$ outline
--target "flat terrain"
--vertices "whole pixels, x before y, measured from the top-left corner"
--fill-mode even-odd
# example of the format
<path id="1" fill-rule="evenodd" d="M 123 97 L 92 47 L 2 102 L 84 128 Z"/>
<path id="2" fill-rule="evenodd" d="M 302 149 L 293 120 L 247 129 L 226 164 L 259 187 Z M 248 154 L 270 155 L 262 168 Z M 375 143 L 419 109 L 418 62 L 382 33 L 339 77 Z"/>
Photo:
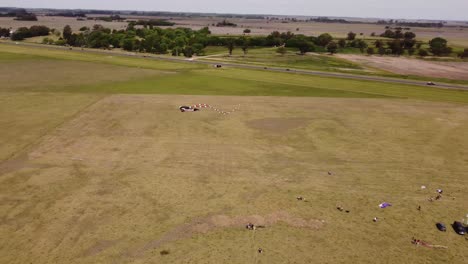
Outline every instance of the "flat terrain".
<path id="1" fill-rule="evenodd" d="M 52 29 L 56 29 L 62 31 L 66 25 L 70 25 L 73 31 L 77 31 L 84 26 L 91 27 L 96 24 L 100 24 L 108 28 L 114 29 L 118 30 L 127 28 L 128 22 L 118 22 L 116 21 L 110 22 L 90 20 L 79 21 L 75 18 L 68 17 L 42 16 L 38 16 L 38 21 L 19 21 L 15 20 L 11 17 L 0 17 L 0 27 L 12 28 L 15 29 L 21 27 L 30 27 L 34 25 L 43 25 L 48 27 Z"/>
<path id="2" fill-rule="evenodd" d="M 298 55 L 297 51 L 291 50 L 284 54 L 283 55 L 276 53 L 277 48 L 255 48 L 248 50 L 247 54 L 244 54 L 240 48 L 234 49 L 231 57 L 228 53 L 226 48 L 221 49 L 218 47 L 207 47 L 207 54 L 212 54 L 205 57 L 200 57 L 200 59 L 211 61 L 245 63 L 264 66 L 271 66 L 291 68 L 304 69 L 328 71 L 345 72 L 363 73 L 367 71 L 358 64 L 344 59 L 336 58 L 332 56 L 327 56 L 316 54 Z"/>
<path id="3" fill-rule="evenodd" d="M 353 23 L 349 24 L 331 23 L 303 22 L 292 22 L 284 23 L 281 21 L 269 21 L 262 19 L 238 19 L 240 18 L 226 19 L 230 22 L 236 23 L 238 27 L 216 27 L 212 25 L 224 20 L 221 18 L 212 17 L 190 18 L 174 18 L 166 17 L 177 24 L 172 28 L 181 27 L 187 27 L 198 30 L 204 27 L 208 26 L 213 34 L 222 35 L 242 35 L 244 29 L 248 28 L 252 31 L 249 35 L 267 35 L 274 31 L 284 32 L 289 31 L 299 34 L 312 35 L 316 36 L 323 33 L 329 33 L 336 37 L 345 37 L 349 31 L 353 31 L 357 33 L 363 33 L 364 36 L 368 37 L 373 33 L 379 34 L 385 31 L 385 25 Z M 75 18 L 61 17 L 38 16 L 38 21 L 17 21 L 12 18 L 0 18 L 0 27 L 5 27 L 14 29 L 25 26 L 29 27 L 33 25 L 44 25 L 61 31 L 65 25 L 70 25 L 74 31 L 78 31 L 83 26 L 91 27 L 95 24 L 100 24 L 108 28 L 119 30 L 127 26 L 128 22 L 110 22 L 90 20 L 79 21 Z M 449 40 L 449 45 L 464 47 L 468 47 L 468 28 L 445 27 L 443 28 L 426 28 L 412 27 L 411 30 L 416 34 L 418 39 L 425 40 L 429 40 L 435 37 L 442 37 Z M 153 19 L 156 17 L 147 17 L 129 16 L 128 18 L 134 20 L 143 19 Z"/>
<path id="4" fill-rule="evenodd" d="M 401 57 L 377 56 L 368 56 L 345 54 L 336 54 L 337 57 L 351 61 L 355 63 L 387 71 L 398 74 L 407 75 L 415 75 L 436 78 L 444 78 L 451 79 L 468 80 L 468 62 L 442 62 L 426 61 L 417 59 L 413 59 Z"/>
<path id="5" fill-rule="evenodd" d="M 173 22 L 178 23 L 176 25 L 198 29 L 209 26 L 213 34 L 219 34 L 242 35 L 244 29 L 248 28 L 252 30 L 251 35 L 267 35 L 274 31 L 284 32 L 289 31 L 299 34 L 312 35 L 317 36 L 323 33 L 329 33 L 336 37 L 345 37 L 350 30 L 359 34 L 362 33 L 368 37 L 373 33 L 379 34 L 385 31 L 385 25 L 367 24 L 350 24 L 328 23 L 306 22 L 295 22 L 283 23 L 280 21 L 271 21 L 255 19 L 228 19 L 229 22 L 237 23 L 238 27 L 215 27 L 211 24 L 221 22 L 222 18 L 190 18 L 184 19 L 174 18 Z M 418 39 L 425 40 L 429 40 L 435 37 L 442 37 L 448 39 L 450 45 L 463 46 L 468 48 L 468 28 L 456 28 L 452 27 L 436 28 L 427 28 L 411 27 L 411 30 L 416 34 Z"/>
<path id="6" fill-rule="evenodd" d="M 437 231 L 434 225 L 438 220 L 448 224 L 468 214 L 468 187 L 465 179 L 468 168 L 468 92 L 404 85 L 229 68 L 214 69 L 210 66 L 66 51 L 0 45 L 0 56 L 3 78 L 21 70 L 26 74 L 37 69 L 34 65 L 48 65 L 54 72 L 50 80 L 43 74 L 32 73 L 22 80 L 20 76 L 5 83 L 0 90 L 0 126 L 0 161 L 0 237 L 0 263 L 357 263 L 467 263 L 468 257 L 466 250 L 467 240 L 450 230 L 445 233 Z M 226 111 L 237 110 L 225 116 L 208 108 L 195 113 L 181 113 L 177 106 L 205 103 Z M 448 246 L 447 250 L 411 245 L 413 236 L 434 245 Z M 444 190 L 442 199 L 429 203 L 439 187 Z M 254 231 L 244 229 L 248 222 L 265 226 Z M 65 78 L 75 67 L 82 77 Z M 392 206 L 382 210 L 377 205 L 388 201 Z M 343 206 L 349 213 L 338 211 L 337 206 Z M 296 196 L 303 196 L 306 201 L 297 201 Z"/>

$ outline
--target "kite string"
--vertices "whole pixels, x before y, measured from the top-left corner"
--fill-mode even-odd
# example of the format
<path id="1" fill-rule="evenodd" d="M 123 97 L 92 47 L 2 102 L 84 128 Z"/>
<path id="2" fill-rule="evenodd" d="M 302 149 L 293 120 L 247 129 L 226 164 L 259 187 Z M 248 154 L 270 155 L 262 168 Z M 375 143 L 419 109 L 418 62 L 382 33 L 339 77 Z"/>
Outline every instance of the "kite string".
<path id="1" fill-rule="evenodd" d="M 232 110 L 228 111 L 225 111 L 217 108 L 208 104 L 196 104 L 190 107 L 195 108 L 209 108 L 221 114 L 227 115 L 225 114 L 231 114 L 231 113 L 239 110 L 241 105 L 240 104 L 235 106 Z"/>

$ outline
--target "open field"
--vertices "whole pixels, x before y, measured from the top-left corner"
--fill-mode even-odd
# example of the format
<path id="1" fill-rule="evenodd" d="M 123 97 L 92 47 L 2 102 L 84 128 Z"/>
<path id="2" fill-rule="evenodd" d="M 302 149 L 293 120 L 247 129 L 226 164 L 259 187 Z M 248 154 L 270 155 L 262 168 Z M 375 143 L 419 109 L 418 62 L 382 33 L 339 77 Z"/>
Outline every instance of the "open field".
<path id="1" fill-rule="evenodd" d="M 344 59 L 357 63 L 391 72 L 398 74 L 415 75 L 437 78 L 443 78 L 464 80 L 468 80 L 468 62 L 443 62 L 427 61 L 400 57 L 378 56 L 368 56 L 345 54 L 337 54 L 338 57 Z"/>
<path id="2" fill-rule="evenodd" d="M 2 262 L 15 263 L 35 262 L 110 263 L 183 263 L 187 262 L 214 263 L 224 262 L 239 263 L 331 262 L 335 263 L 397 261 L 404 255 L 407 263 L 467 262 L 466 241 L 452 232 L 438 233 L 433 222 L 459 220 L 466 213 L 468 192 L 463 177 L 468 165 L 467 106 L 382 99 L 340 99 L 185 96 L 116 95 L 107 97 L 88 107 L 48 134 L 14 163 L 14 168 L 1 176 L 2 213 L 1 236 L 9 238 L 2 240 Z M 208 110 L 193 114 L 180 114 L 176 106 L 188 103 L 204 102 L 227 109 L 241 103 L 241 110 L 227 117 Z M 411 236 L 450 247 L 442 251 L 410 245 Z M 427 201 L 437 188 L 443 188 L 448 195 L 433 204 Z M 265 229 L 250 232 L 243 227 L 248 222 L 267 225 Z M 393 207 L 383 210 L 376 205 L 384 201 L 392 202 Z M 335 210 L 337 204 L 351 210 L 349 214 Z M 298 195 L 306 197 L 307 202 L 295 201 Z M 24 93 L 23 98 L 34 102 L 34 97 Z M 382 219 L 377 224 L 370 221 L 376 216 Z M 265 250 L 264 254 L 255 253 L 259 246 Z M 425 192 L 418 188 L 423 184 L 429 187 Z M 159 255 L 161 250 L 168 250 L 170 255 Z M 418 205 L 422 206 L 422 212 L 415 210 Z"/>
<path id="3" fill-rule="evenodd" d="M 451 231 L 442 234 L 433 225 L 439 221 L 449 224 L 455 220 L 460 221 L 468 212 L 468 186 L 465 179 L 468 168 L 468 92 L 425 87 L 230 68 L 215 69 L 211 66 L 28 47 L 0 45 L 0 79 L 8 78 L 0 88 L 0 126 L 0 173 L 0 237 L 0 263 L 317 263 L 464 263 L 468 261 L 467 240 Z M 193 113 L 180 113 L 177 106 L 206 103 L 228 111 L 239 105 L 238 111 L 225 116 L 207 108 Z M 433 249 L 410 244 L 412 236 L 449 249 Z M 429 202 L 438 187 L 445 191 L 441 200 Z M 265 226 L 254 231 L 246 230 L 245 225 L 250 222 Z M 394 206 L 384 209 L 377 207 L 381 202 L 390 202 Z M 349 213 L 337 211 L 336 206 L 343 206 Z M 295 200 L 297 196 L 305 197 L 306 201 Z"/>
<path id="4" fill-rule="evenodd" d="M 234 49 L 233 53 L 230 57 L 225 47 L 222 51 L 219 47 L 207 47 L 208 54 L 214 54 L 214 51 L 218 51 L 219 56 L 209 55 L 206 58 L 202 57 L 199 58 L 213 61 L 217 61 L 243 63 L 248 63 L 265 66 L 275 66 L 280 67 L 317 70 L 330 71 L 364 73 L 364 69 L 357 64 L 349 61 L 331 56 L 324 56 L 316 54 L 298 55 L 296 51 L 289 50 L 286 54 L 282 55 L 276 53 L 277 48 L 260 48 L 250 49 L 245 56 L 240 48 Z"/>
<path id="5" fill-rule="evenodd" d="M 0 17 L 0 27 L 16 29 L 20 27 L 30 27 L 34 25 L 43 25 L 48 27 L 52 29 L 56 29 L 60 31 L 67 25 L 71 26 L 72 30 L 77 31 L 84 26 L 91 27 L 96 24 L 100 24 L 108 28 L 114 29 L 118 30 L 127 28 L 128 22 L 116 22 L 118 21 L 110 22 L 89 20 L 79 21 L 75 18 L 67 17 L 41 16 L 38 16 L 38 21 L 19 21 L 15 20 L 11 17 Z"/>

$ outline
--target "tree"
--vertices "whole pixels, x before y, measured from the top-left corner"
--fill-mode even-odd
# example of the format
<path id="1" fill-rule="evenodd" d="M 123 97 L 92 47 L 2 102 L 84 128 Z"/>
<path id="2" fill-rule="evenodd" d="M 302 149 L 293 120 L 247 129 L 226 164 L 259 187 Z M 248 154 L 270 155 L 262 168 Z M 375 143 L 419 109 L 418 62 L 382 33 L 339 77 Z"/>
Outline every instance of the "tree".
<path id="1" fill-rule="evenodd" d="M 10 30 L 7 28 L 1 28 L 0 26 L 0 37 L 10 37 Z"/>
<path id="2" fill-rule="evenodd" d="M 134 50 L 134 46 L 135 44 L 133 39 L 127 38 L 128 39 L 124 39 L 122 44 L 122 48 L 127 51 L 132 51 Z"/>
<path id="3" fill-rule="evenodd" d="M 336 53 L 337 49 L 338 49 L 338 45 L 334 42 L 333 41 L 329 42 L 326 48 L 327 48 L 328 52 L 330 52 L 332 54 Z"/>
<path id="4" fill-rule="evenodd" d="M 395 38 L 395 32 L 391 31 L 393 30 L 387 29 L 385 32 L 380 35 L 381 37 L 390 38 Z"/>
<path id="5" fill-rule="evenodd" d="M 189 58 L 193 56 L 193 50 L 191 46 L 186 46 L 184 50 L 184 56 Z"/>
<path id="6" fill-rule="evenodd" d="M 405 32 L 404 34 L 404 38 L 407 39 L 412 39 L 416 38 L 416 35 L 412 32 Z"/>
<path id="7" fill-rule="evenodd" d="M 203 45 L 199 43 L 196 43 L 192 45 L 192 47 L 193 53 L 197 55 L 198 56 L 200 56 L 204 54 L 204 47 Z"/>
<path id="8" fill-rule="evenodd" d="M 282 47 L 278 47 L 276 51 L 276 53 L 278 53 L 282 55 L 280 56 L 284 56 L 285 53 L 286 55 L 287 50 L 284 46 L 280 46 Z"/>
<path id="9" fill-rule="evenodd" d="M 90 30 L 90 28 L 85 26 L 82 27 L 78 30 L 81 31 L 86 31 Z"/>
<path id="10" fill-rule="evenodd" d="M 32 37 L 37 36 L 45 36 L 49 35 L 50 29 L 48 27 L 44 26 L 40 26 L 34 25 L 29 28 L 30 33 Z"/>
<path id="11" fill-rule="evenodd" d="M 404 49 L 403 48 L 403 44 L 401 40 L 400 39 L 396 39 L 388 43 L 388 47 L 391 51 L 391 53 L 395 55 L 399 55 L 403 54 Z"/>
<path id="12" fill-rule="evenodd" d="M 27 27 L 20 27 L 11 35 L 11 39 L 14 41 L 18 41 L 23 40 L 26 38 L 27 38 L 31 37 L 31 33 Z"/>
<path id="13" fill-rule="evenodd" d="M 299 50 L 301 55 L 302 55 L 310 51 L 316 50 L 314 44 L 310 41 L 309 41 L 307 37 L 303 35 L 296 35 L 290 39 L 286 42 L 286 46 L 288 47 L 292 47 L 300 49 Z"/>
<path id="14" fill-rule="evenodd" d="M 376 48 L 379 48 L 383 47 L 384 44 L 383 41 L 379 40 L 376 40 L 375 43 L 374 42 Z"/>
<path id="15" fill-rule="evenodd" d="M 249 29 L 244 29 L 243 32 L 244 33 L 246 34 L 251 33 L 251 30 Z"/>
<path id="16" fill-rule="evenodd" d="M 360 49 L 361 53 L 364 53 L 365 49 L 369 46 L 368 45 L 364 40 L 359 40 L 357 44 L 357 47 Z"/>
<path id="17" fill-rule="evenodd" d="M 229 38 L 228 40 L 227 38 L 226 44 L 229 52 L 229 56 L 231 56 L 233 51 L 235 47 L 235 40 L 231 38 Z"/>
<path id="18" fill-rule="evenodd" d="M 243 38 L 242 41 L 242 47 L 241 47 L 243 51 L 245 57 L 246 53 L 247 54 L 250 43 L 249 39 L 247 38 Z"/>
<path id="19" fill-rule="evenodd" d="M 68 25 L 66 25 L 63 30 L 63 38 L 68 41 L 69 41 L 72 35 L 72 30 L 70 26 Z"/>
<path id="20" fill-rule="evenodd" d="M 386 49 L 382 46 L 378 48 L 378 54 L 382 56 L 386 54 Z"/>
<path id="21" fill-rule="evenodd" d="M 367 50 L 367 54 L 369 55 L 373 55 L 375 53 L 374 48 L 370 47 L 368 47 Z"/>
<path id="22" fill-rule="evenodd" d="M 333 39 L 331 35 L 327 33 L 323 33 L 325 34 L 321 34 L 318 38 L 318 44 L 321 46 L 326 47 Z"/>
<path id="23" fill-rule="evenodd" d="M 463 59 L 466 58 L 468 58 L 468 50 L 466 47 L 463 52 L 459 53 L 458 56 Z"/>
<path id="24" fill-rule="evenodd" d="M 346 46 L 346 41 L 344 39 L 340 39 L 338 42 L 339 47 L 341 48 L 345 48 Z"/>
<path id="25" fill-rule="evenodd" d="M 414 47 L 416 43 L 416 40 L 414 39 L 405 38 L 403 41 L 403 44 L 406 49 L 409 49 Z"/>
<path id="26" fill-rule="evenodd" d="M 451 53 L 451 48 L 447 47 L 447 40 L 444 39 L 439 37 L 436 37 L 429 42 L 430 47 L 430 51 L 435 55 L 438 56 L 447 55 Z"/>
<path id="27" fill-rule="evenodd" d="M 418 55 L 422 57 L 425 57 L 429 55 L 427 51 L 425 49 L 421 49 L 418 51 Z"/>
<path id="28" fill-rule="evenodd" d="M 350 31 L 347 36 L 347 40 L 351 40 L 351 41 L 355 39 L 356 35 L 357 34 L 353 32 L 351 31 Z"/>

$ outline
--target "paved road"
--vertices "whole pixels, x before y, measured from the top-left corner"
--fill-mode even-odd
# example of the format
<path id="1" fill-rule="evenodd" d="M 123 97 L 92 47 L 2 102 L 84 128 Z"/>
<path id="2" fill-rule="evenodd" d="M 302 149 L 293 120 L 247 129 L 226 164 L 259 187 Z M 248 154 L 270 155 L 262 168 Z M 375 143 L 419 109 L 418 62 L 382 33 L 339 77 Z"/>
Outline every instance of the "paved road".
<path id="1" fill-rule="evenodd" d="M 326 72 L 309 70 L 296 69 L 290 68 L 291 69 L 276 67 L 267 67 L 255 65 L 224 62 L 203 61 L 203 58 L 193 59 L 183 59 L 175 57 L 162 56 L 134 53 L 124 53 L 93 49 L 87 49 L 73 48 L 72 51 L 79 52 L 99 54 L 103 54 L 126 57 L 136 57 L 157 60 L 161 60 L 185 63 L 191 63 L 212 65 L 217 64 L 221 65 L 224 67 L 230 67 L 280 72 L 294 73 L 318 76 L 351 79 L 392 83 L 421 86 L 427 87 L 426 82 L 422 81 L 374 76 L 349 74 L 343 73 Z M 47 49 L 70 50 L 70 48 L 61 46 L 55 46 L 21 42 L 13 43 L 15 42 L 2 41 L 0 44 L 5 45 L 11 45 L 32 46 Z M 462 85 L 443 83 L 437 83 L 437 85 L 430 87 L 437 88 L 462 90 L 468 90 L 468 85 Z"/>

